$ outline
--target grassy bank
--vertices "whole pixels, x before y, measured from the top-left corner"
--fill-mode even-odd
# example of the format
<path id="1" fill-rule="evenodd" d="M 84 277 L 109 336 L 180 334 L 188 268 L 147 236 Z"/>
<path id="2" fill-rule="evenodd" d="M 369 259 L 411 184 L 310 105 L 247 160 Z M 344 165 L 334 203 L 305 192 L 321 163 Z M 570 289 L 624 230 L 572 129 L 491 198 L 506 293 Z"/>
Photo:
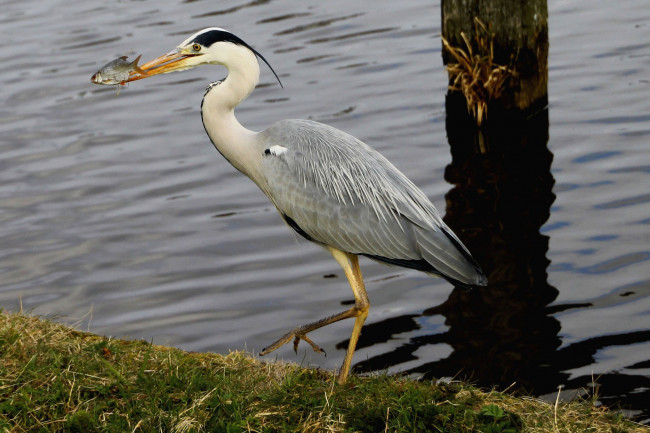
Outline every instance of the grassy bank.
<path id="1" fill-rule="evenodd" d="M 238 351 L 227 355 L 191 353 L 138 341 L 117 340 L 82 332 L 35 317 L 0 312 L 0 432 L 52 431 L 63 432 L 216 432 L 265 431 L 472 432 L 650 432 L 647 428 L 631 423 L 619 415 L 594 406 L 588 401 L 553 405 L 526 398 L 518 398 L 495 392 L 484 392 L 463 384 L 435 384 L 381 376 L 369 378 L 351 377 L 346 386 L 335 386 L 333 373 L 276 363 L 264 363 Z"/>

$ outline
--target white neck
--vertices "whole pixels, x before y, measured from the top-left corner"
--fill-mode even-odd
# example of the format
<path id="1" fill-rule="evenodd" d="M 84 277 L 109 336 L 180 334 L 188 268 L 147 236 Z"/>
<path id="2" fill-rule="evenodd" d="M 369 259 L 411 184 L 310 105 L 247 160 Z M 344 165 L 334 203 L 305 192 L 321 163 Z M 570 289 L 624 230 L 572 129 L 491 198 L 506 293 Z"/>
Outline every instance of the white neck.
<path id="1" fill-rule="evenodd" d="M 259 79 L 260 68 L 257 59 L 251 51 L 242 47 L 233 47 L 228 56 L 228 61 L 222 63 L 228 70 L 228 76 L 221 84 L 214 86 L 205 94 L 202 104 L 202 116 L 205 129 L 216 148 L 233 166 L 251 178 L 258 172 L 256 168 L 261 156 L 255 155 L 253 143 L 256 133 L 247 129 L 240 124 L 236 118 L 234 112 L 235 107 L 247 97 L 254 89 Z"/>

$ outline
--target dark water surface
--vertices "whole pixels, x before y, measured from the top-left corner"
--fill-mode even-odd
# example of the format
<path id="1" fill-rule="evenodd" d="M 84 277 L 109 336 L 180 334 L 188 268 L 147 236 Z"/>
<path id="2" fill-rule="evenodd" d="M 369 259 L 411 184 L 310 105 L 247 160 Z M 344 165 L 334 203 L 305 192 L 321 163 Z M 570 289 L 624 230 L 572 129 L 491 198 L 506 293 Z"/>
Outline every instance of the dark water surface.
<path id="1" fill-rule="evenodd" d="M 549 0 L 550 57 L 548 126 L 532 126 L 529 141 L 542 144 L 518 155 L 481 161 L 450 152 L 445 124 L 446 76 L 440 54 L 440 4 L 428 1 L 124 1 L 3 1 L 0 32 L 0 307 L 10 310 L 27 309 L 107 335 L 145 339 L 190 350 L 224 352 L 235 348 L 257 351 L 294 326 L 340 310 L 353 297 L 342 273 L 328 254 L 292 234 L 257 187 L 229 166 L 212 147 L 201 125 L 199 109 L 204 86 L 226 73 L 220 67 L 205 67 L 133 83 L 116 97 L 114 88 L 90 85 L 89 78 L 101 65 L 122 54 L 150 59 L 169 50 L 198 29 L 216 25 L 233 31 L 265 55 L 286 85 L 282 90 L 264 65 L 260 86 L 238 110 L 240 122 L 257 131 L 282 118 L 306 117 L 334 125 L 362 139 L 388 157 L 428 195 L 450 222 L 462 227 L 465 222 L 491 236 L 471 235 L 473 253 L 492 271 L 491 280 L 510 283 L 476 296 L 459 293 L 444 281 L 416 272 L 362 261 L 372 307 L 355 359 L 361 371 L 384 369 L 436 376 L 464 375 L 480 383 L 507 386 L 514 381 L 537 395 L 553 395 L 562 384 L 569 399 L 595 379 L 606 404 L 620 403 L 646 421 L 650 416 L 650 101 L 650 11 L 645 0 L 621 2 Z M 312 337 L 330 353 L 326 358 L 302 348 L 296 357 L 288 346 L 276 352 L 279 358 L 338 369 L 352 322 L 343 322 L 318 330 Z M 463 192 L 463 178 L 482 174 L 494 194 L 473 203 Z M 514 284 L 502 275 L 514 275 L 522 263 L 530 263 L 530 284 Z M 527 189 L 518 189 L 522 177 L 535 180 L 534 200 Z M 483 218 L 467 222 L 468 206 Z M 513 216 L 505 225 L 493 215 Z"/>

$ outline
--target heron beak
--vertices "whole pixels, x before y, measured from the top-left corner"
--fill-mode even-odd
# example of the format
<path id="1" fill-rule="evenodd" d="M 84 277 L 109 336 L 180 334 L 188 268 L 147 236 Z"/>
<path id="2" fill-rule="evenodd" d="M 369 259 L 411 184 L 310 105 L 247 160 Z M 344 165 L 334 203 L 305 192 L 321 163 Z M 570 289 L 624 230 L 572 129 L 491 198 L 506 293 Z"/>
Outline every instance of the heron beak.
<path id="1" fill-rule="evenodd" d="M 150 77 L 155 75 L 188 69 L 195 65 L 188 65 L 188 60 L 196 56 L 182 53 L 175 50 L 173 51 L 158 57 L 138 67 L 146 73 L 145 75 L 133 70 L 128 79 L 123 82 L 124 83 L 138 80 Z"/>

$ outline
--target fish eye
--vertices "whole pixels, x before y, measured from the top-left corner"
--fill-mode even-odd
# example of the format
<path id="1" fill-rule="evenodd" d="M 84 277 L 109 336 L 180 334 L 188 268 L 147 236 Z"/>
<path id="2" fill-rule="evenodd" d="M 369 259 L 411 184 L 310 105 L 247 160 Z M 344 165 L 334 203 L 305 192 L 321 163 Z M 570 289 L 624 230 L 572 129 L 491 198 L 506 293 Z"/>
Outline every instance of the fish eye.
<path id="1" fill-rule="evenodd" d="M 192 45 L 192 49 L 197 52 L 201 50 L 201 45 L 197 43 L 196 43 Z"/>

